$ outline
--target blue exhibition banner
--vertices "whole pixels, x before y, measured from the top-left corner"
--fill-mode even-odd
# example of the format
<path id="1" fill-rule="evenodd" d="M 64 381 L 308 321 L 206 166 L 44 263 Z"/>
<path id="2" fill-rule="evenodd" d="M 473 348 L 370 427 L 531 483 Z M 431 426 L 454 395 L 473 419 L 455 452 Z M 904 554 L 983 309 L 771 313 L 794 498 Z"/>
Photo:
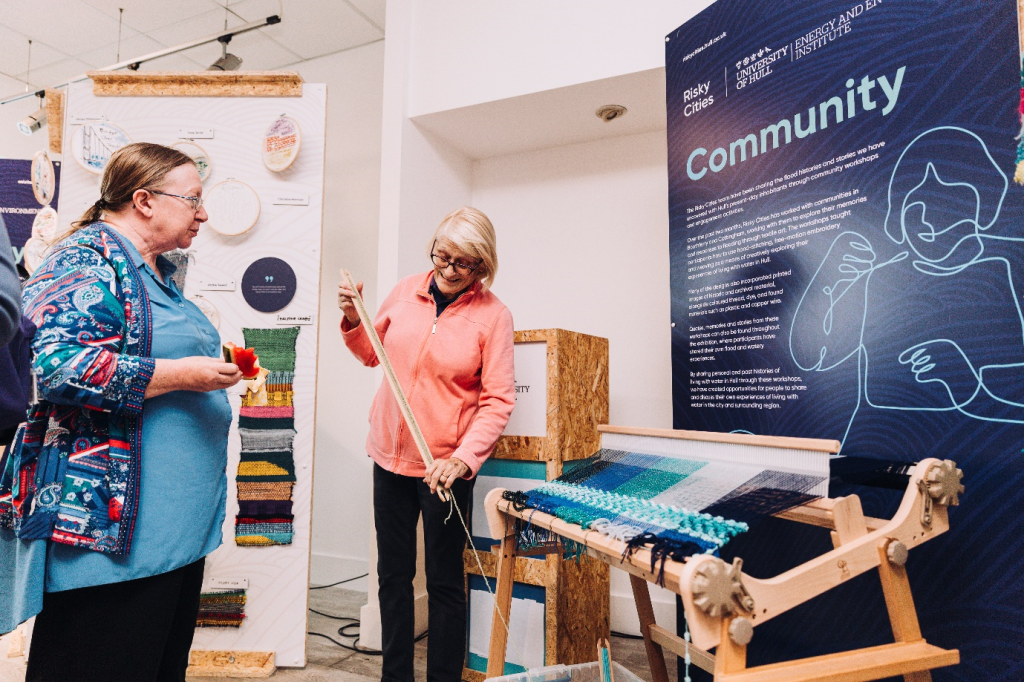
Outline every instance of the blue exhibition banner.
<path id="1" fill-rule="evenodd" d="M 1014 183 L 1021 80 L 1015 1 L 952 2 L 941 0 L 720 0 L 666 38 L 669 163 L 674 427 L 679 428 L 839 439 L 845 454 L 904 461 L 933 457 L 955 460 L 964 471 L 966 492 L 951 513 L 951 532 L 912 551 L 908 566 L 924 637 L 939 646 L 961 650 L 962 665 L 933 672 L 936 680 L 1024 680 L 1024 556 L 1021 530 L 1024 511 L 1024 187 Z M 877 579 L 869 574 L 757 629 L 750 651 L 751 665 L 893 641 Z M 832 548 L 827 534 L 774 521 L 727 546 L 756 577 L 767 577 Z M 868 515 L 892 515 L 895 495 L 859 487 Z"/>
<path id="2" fill-rule="evenodd" d="M 30 178 L 32 161 L 21 159 L 0 159 L 0 215 L 3 219 L 13 247 L 16 262 L 21 263 L 23 258 L 22 253 L 26 241 L 30 238 L 32 225 L 36 215 L 42 207 L 33 194 Z M 57 160 L 54 164 L 55 187 L 59 188 L 61 163 Z M 50 205 L 56 208 L 60 189 L 55 189 Z"/>

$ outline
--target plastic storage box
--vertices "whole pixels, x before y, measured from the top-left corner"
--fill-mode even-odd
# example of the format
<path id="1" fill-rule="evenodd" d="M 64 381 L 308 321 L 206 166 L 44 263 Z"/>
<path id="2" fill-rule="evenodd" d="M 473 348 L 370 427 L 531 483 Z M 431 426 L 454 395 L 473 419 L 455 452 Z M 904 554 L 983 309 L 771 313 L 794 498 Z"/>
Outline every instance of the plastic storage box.
<path id="1" fill-rule="evenodd" d="M 587 663 L 567 666 L 561 665 L 538 668 L 525 672 L 487 679 L 485 682 L 602 682 L 598 662 Z M 615 682 L 643 682 L 640 678 L 613 660 L 612 665 L 614 673 Z"/>

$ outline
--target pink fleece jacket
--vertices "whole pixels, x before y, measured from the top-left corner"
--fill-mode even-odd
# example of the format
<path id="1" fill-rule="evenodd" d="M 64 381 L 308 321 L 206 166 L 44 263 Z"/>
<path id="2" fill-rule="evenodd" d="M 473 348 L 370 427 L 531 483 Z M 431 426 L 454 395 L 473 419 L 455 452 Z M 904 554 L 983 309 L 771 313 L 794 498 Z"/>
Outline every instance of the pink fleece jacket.
<path id="1" fill-rule="evenodd" d="M 492 451 L 515 406 L 515 392 L 513 366 L 513 320 L 510 312 L 492 292 L 483 292 L 477 282 L 437 316 L 435 303 L 428 289 L 433 271 L 401 279 L 383 303 L 373 322 L 434 458 L 456 457 L 471 469 L 467 477 L 475 476 Z M 423 477 L 426 469 L 385 377 L 371 406 L 367 452 L 383 469 L 402 475 Z M 379 361 L 362 324 L 353 328 L 343 316 L 341 330 L 346 345 L 365 366 L 377 366 Z"/>

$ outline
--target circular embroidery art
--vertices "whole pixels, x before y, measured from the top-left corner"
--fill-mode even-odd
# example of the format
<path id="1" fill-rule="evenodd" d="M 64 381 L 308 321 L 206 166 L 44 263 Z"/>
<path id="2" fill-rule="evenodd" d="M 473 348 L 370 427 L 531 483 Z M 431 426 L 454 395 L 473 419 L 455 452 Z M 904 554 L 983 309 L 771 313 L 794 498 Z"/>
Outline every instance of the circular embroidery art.
<path id="1" fill-rule="evenodd" d="M 83 124 L 73 132 L 71 143 L 71 151 L 75 159 L 83 168 L 91 173 L 101 175 L 113 153 L 125 145 L 130 144 L 131 140 L 124 131 L 112 123 L 104 121 Z"/>
<path id="2" fill-rule="evenodd" d="M 282 172 L 291 166 L 297 157 L 301 146 L 301 131 L 297 122 L 291 118 L 283 115 L 272 123 L 264 136 L 262 150 L 262 156 L 265 166 L 273 172 Z"/>
<path id="3" fill-rule="evenodd" d="M 214 231 L 226 236 L 235 236 L 243 234 L 252 228 L 259 218 L 261 207 L 258 195 L 248 184 L 232 179 L 228 179 L 213 186 L 204 198 L 204 205 L 209 216 L 208 224 Z"/>
<path id="4" fill-rule="evenodd" d="M 212 163 L 209 154 L 201 147 L 197 144 L 189 140 L 180 140 L 173 143 L 171 147 L 178 149 L 194 160 L 202 182 L 205 182 L 210 176 L 212 172 Z"/>
<path id="5" fill-rule="evenodd" d="M 246 269 L 242 281 L 242 291 L 245 301 L 255 310 L 266 313 L 276 312 L 287 306 L 295 296 L 297 283 L 294 271 L 285 261 L 274 257 L 268 257 L 257 260 Z"/>
<path id="6" fill-rule="evenodd" d="M 35 153 L 31 167 L 31 184 L 34 196 L 41 205 L 48 206 L 52 201 L 55 190 L 55 173 L 53 164 L 46 150 L 42 150 Z"/>
<path id="7" fill-rule="evenodd" d="M 42 262 L 50 246 L 56 239 L 58 216 L 57 212 L 50 206 L 46 206 L 38 212 L 33 222 L 31 236 L 25 243 L 23 259 L 25 269 L 32 275 Z"/>
<path id="8" fill-rule="evenodd" d="M 220 315 L 218 310 L 213 303 L 206 298 L 197 294 L 188 299 L 197 306 L 200 310 L 208 319 L 215 328 L 219 330 L 220 324 Z"/>

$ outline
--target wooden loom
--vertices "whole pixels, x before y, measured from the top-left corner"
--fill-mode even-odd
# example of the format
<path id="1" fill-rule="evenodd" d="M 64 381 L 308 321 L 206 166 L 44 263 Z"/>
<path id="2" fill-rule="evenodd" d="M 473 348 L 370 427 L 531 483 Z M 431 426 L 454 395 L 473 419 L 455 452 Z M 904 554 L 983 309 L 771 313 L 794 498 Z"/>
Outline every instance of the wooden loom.
<path id="1" fill-rule="evenodd" d="M 908 550 L 948 530 L 947 506 L 958 504 L 962 474 L 950 460 L 926 459 L 915 465 L 900 507 L 890 522 L 864 516 L 858 495 L 834 499 L 823 497 L 778 514 L 779 518 L 831 529 L 834 550 L 765 581 L 743 574 L 739 558 L 731 566 L 711 555 L 695 555 L 682 562 L 670 560 L 664 565 L 664 587 L 681 595 L 692 641 L 688 651 L 693 664 L 713 674 L 716 682 L 809 682 L 813 680 L 856 682 L 902 675 L 907 682 L 931 681 L 930 669 L 959 663 L 959 652 L 930 645 L 922 638 L 905 568 Z M 757 626 L 861 574 L 877 567 L 895 639 L 895 643 L 751 668 L 746 668 L 746 648 Z M 651 553 L 644 549 L 623 560 L 625 543 L 533 509 L 517 511 L 498 488 L 486 495 L 485 508 L 492 537 L 500 538 L 495 607 L 502 617 L 492 622 L 487 677 L 503 675 L 508 633 L 501 624 L 509 619 L 517 544 L 515 525 L 517 518 L 587 547 L 588 555 L 629 573 L 654 682 L 669 682 L 663 650 L 685 657 L 688 646 L 685 640 L 656 624 L 647 583 L 657 579 L 651 568 Z M 658 444 L 658 452 L 684 450 L 689 444 L 717 444 L 789 450 L 800 457 L 816 453 L 823 457 L 839 452 L 839 441 L 599 426 L 603 439 L 612 434 L 640 437 Z M 557 547 L 541 547 L 527 553 L 536 554 L 560 551 Z"/>

